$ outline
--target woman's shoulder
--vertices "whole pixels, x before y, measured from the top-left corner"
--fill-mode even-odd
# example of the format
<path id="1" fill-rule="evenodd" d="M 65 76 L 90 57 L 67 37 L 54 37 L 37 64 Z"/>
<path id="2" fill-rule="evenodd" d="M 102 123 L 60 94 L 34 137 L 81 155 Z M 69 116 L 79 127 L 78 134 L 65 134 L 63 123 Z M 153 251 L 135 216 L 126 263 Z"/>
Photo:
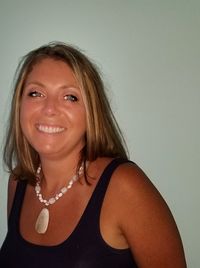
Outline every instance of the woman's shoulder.
<path id="1" fill-rule="evenodd" d="M 119 205 L 122 207 L 122 211 L 126 211 L 127 213 L 129 208 L 129 210 L 136 213 L 135 215 L 142 215 L 142 212 L 144 212 L 144 215 L 148 215 L 151 209 L 154 211 L 159 210 L 159 212 L 163 210 L 168 210 L 168 207 L 162 196 L 158 190 L 142 169 L 134 162 L 126 162 L 118 166 L 113 175 L 111 182 L 111 187 L 110 185 L 111 190 L 115 191 L 116 196 L 120 197 Z"/>
<path id="2" fill-rule="evenodd" d="M 130 195 L 134 194 L 134 197 L 137 192 L 139 193 L 141 189 L 145 189 L 154 187 L 150 180 L 142 169 L 135 163 L 127 160 L 123 161 L 123 159 L 121 162 L 114 171 L 112 177 L 110 184 L 111 184 L 110 188 L 114 185 L 116 190 L 119 189 L 120 191 L 119 195 L 120 194 L 130 194 Z"/>
<path id="3" fill-rule="evenodd" d="M 110 185 L 109 192 L 114 205 L 113 208 L 117 214 L 118 224 L 120 229 L 126 238 L 131 249 L 134 253 L 142 267 L 149 267 L 147 259 L 149 259 L 149 263 L 151 267 L 162 267 L 157 264 L 160 262 L 167 266 L 171 261 L 172 257 L 174 259 L 172 263 L 177 264 L 172 267 L 185 267 L 181 240 L 174 219 L 168 206 L 158 190 L 140 167 L 134 163 L 128 162 L 119 166 L 114 173 Z M 162 252 L 158 250 L 162 248 Z M 144 256 L 148 257 L 145 260 Z"/>

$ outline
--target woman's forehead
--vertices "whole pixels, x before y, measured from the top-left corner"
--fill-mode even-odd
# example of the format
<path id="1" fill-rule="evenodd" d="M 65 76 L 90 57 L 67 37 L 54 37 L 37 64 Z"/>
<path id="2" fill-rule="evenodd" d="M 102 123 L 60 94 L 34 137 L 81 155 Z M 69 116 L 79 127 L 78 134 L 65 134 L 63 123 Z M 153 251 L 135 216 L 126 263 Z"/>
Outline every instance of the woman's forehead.
<path id="1" fill-rule="evenodd" d="M 34 63 L 30 69 L 28 71 L 25 78 L 24 84 L 37 81 L 39 80 L 53 81 L 67 83 L 71 83 L 77 86 L 79 86 L 79 81 L 71 67 L 66 62 L 59 60 L 51 58 L 44 58 L 39 61 Z"/>

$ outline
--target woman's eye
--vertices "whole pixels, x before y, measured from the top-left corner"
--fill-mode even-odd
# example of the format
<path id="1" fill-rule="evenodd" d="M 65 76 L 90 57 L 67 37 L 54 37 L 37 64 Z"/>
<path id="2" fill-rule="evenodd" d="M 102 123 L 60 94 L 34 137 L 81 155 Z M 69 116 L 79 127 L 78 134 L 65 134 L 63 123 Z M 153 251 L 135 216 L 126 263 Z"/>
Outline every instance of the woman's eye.
<path id="1" fill-rule="evenodd" d="M 28 96 L 33 97 L 41 97 L 44 95 L 41 93 L 36 91 L 32 91 L 28 93 Z"/>
<path id="2" fill-rule="evenodd" d="M 64 96 L 65 101 L 66 100 L 70 100 L 68 101 L 74 102 L 78 101 L 78 98 L 76 96 L 72 95 L 68 95 Z"/>

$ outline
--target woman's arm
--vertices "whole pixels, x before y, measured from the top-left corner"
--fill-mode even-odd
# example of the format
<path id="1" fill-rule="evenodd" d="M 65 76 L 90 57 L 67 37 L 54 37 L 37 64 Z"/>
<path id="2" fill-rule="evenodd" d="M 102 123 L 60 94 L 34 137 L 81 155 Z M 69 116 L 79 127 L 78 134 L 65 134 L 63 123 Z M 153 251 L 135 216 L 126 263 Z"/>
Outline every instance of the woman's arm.
<path id="1" fill-rule="evenodd" d="M 120 201 L 118 205 L 118 211 L 120 211 L 120 227 L 130 247 L 139 268 L 185 268 L 186 264 L 182 242 L 174 219 L 168 207 L 160 194 L 142 171 L 137 165 L 127 164 L 119 168 L 119 170 L 116 175 L 121 181 Z"/>

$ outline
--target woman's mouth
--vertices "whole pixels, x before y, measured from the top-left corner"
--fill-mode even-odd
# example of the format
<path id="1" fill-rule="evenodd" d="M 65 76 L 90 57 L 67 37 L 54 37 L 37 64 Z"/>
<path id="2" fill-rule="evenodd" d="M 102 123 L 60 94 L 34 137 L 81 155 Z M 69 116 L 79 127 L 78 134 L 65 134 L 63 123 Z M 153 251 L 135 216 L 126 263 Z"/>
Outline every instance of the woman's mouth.
<path id="1" fill-rule="evenodd" d="M 40 125 L 40 124 L 36 126 L 39 131 L 42 132 L 50 134 L 60 133 L 64 131 L 65 128 L 56 126 L 54 127 L 55 126 Z"/>

